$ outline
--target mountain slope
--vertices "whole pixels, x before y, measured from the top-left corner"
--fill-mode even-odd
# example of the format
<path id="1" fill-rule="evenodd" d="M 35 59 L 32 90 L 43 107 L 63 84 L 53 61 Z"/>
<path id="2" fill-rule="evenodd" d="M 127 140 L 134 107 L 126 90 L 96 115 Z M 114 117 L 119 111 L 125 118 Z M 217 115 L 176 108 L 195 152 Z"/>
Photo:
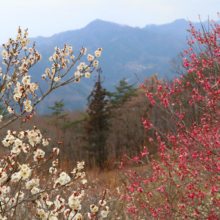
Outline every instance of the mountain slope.
<path id="1" fill-rule="evenodd" d="M 82 29 L 63 32 L 47 38 L 43 37 L 35 37 L 31 42 L 36 42 L 36 47 L 43 57 L 42 61 L 31 70 L 33 75 L 32 80 L 40 82 L 41 87 L 45 88 L 47 84 L 41 80 L 41 76 L 47 67 L 51 67 L 51 63 L 48 59 L 53 53 L 55 45 L 63 49 L 64 43 L 72 45 L 75 55 L 77 55 L 82 46 L 86 47 L 91 54 L 99 47 L 103 48 L 102 55 L 99 60 L 100 67 L 102 68 L 105 79 L 104 85 L 108 90 L 112 90 L 124 76 L 132 83 L 137 81 L 135 73 L 142 79 L 156 73 L 161 77 L 166 73 L 172 77 L 169 72 L 170 67 L 169 63 L 170 59 L 176 56 L 181 51 L 187 47 L 185 37 L 187 34 L 186 30 L 189 26 L 186 20 L 181 19 L 165 25 L 148 25 L 143 28 L 134 28 L 100 20 L 95 20 Z M 49 100 L 42 102 L 38 108 L 39 112 L 46 112 L 46 105 L 53 105 L 54 101 L 64 98 L 66 104 L 69 109 L 74 108 L 81 108 L 86 107 L 86 98 L 92 89 L 94 76 L 89 79 L 82 79 L 79 84 L 74 83 L 65 87 L 61 87 L 50 95 Z M 199 26 L 199 23 L 194 24 Z M 75 69 L 72 72 L 74 75 Z"/>

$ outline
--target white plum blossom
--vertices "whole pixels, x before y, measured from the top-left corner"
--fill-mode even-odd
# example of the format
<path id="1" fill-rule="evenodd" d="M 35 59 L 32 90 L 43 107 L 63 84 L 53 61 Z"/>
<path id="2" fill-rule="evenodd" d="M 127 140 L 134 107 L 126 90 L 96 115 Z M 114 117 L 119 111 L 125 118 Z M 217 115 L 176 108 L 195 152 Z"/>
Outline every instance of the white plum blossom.
<path id="1" fill-rule="evenodd" d="M 21 170 L 20 173 L 21 176 L 23 180 L 25 180 L 29 178 L 31 174 L 31 169 L 23 169 L 25 170 Z"/>
<path id="2" fill-rule="evenodd" d="M 42 141 L 42 145 L 45 146 L 49 145 L 49 141 L 43 138 Z"/>
<path id="3" fill-rule="evenodd" d="M 38 178 L 34 178 L 30 180 L 31 181 L 26 182 L 26 189 L 30 189 L 34 187 L 38 187 L 39 185 L 40 180 Z"/>
<path id="4" fill-rule="evenodd" d="M 40 192 L 40 189 L 36 187 L 33 187 L 31 190 L 31 194 L 36 194 Z"/>
<path id="5" fill-rule="evenodd" d="M 83 185 L 87 183 L 88 181 L 85 179 L 84 179 L 81 181 Z"/>
<path id="6" fill-rule="evenodd" d="M 42 137 L 42 135 L 39 130 L 32 130 L 27 132 L 28 136 L 28 139 L 31 145 L 34 146 L 36 144 L 40 144 Z"/>
<path id="7" fill-rule="evenodd" d="M 25 85 L 29 85 L 30 83 L 30 76 L 25 76 L 24 78 L 23 76 L 22 83 Z"/>
<path id="8" fill-rule="evenodd" d="M 15 198 L 16 199 L 19 201 L 21 201 L 24 197 L 24 193 L 21 191 L 20 191 L 16 193 Z"/>
<path id="9" fill-rule="evenodd" d="M 107 210 L 102 210 L 101 213 L 101 217 L 103 218 L 107 218 L 109 211 Z"/>
<path id="10" fill-rule="evenodd" d="M 82 220 L 85 215 L 80 213 L 85 193 L 84 188 L 86 188 L 85 172 L 81 172 L 86 162 L 78 162 L 76 167 L 71 168 L 74 172 L 67 173 L 61 168 L 56 168 L 58 164 L 57 156 L 60 152 L 59 147 L 49 147 L 50 138 L 44 138 L 39 129 L 35 127 L 31 130 L 23 130 L 25 123 L 30 120 L 35 113 L 35 106 L 41 101 L 53 90 L 63 85 L 69 84 L 71 82 L 80 82 L 81 77 L 89 78 L 94 68 L 98 66 L 98 61 L 94 59 L 101 56 L 101 47 L 95 52 L 95 56 L 89 54 L 87 63 L 79 61 L 82 56 L 86 55 L 87 49 L 82 47 L 78 55 L 74 57 L 72 45 L 64 45 L 63 49 L 56 47 L 49 59 L 52 62 L 50 67 L 46 68 L 44 73 L 39 73 L 48 84 L 50 90 L 43 92 L 40 88 L 37 82 L 31 82 L 31 76 L 29 70 L 33 65 L 40 61 L 42 57 L 36 49 L 34 42 L 32 47 L 28 45 L 30 41 L 27 30 L 23 31 L 19 28 L 15 39 L 9 38 L 7 43 L 2 45 L 4 50 L 1 53 L 3 57 L 3 65 L 7 65 L 3 70 L 0 66 L 0 77 L 2 77 L 1 99 L 4 103 L 6 109 L 11 115 L 10 119 L 5 118 L 2 128 L 16 120 L 20 123 L 19 131 L 8 130 L 2 141 L 2 146 L 5 147 L 2 153 L 7 152 L 5 157 L 2 155 L 0 162 L 0 198 L 1 204 L 0 215 L 0 219 L 16 218 L 18 212 L 21 211 L 21 217 L 25 213 L 26 218 L 37 218 L 45 220 L 57 220 L 63 218 L 70 220 Z M 103 209 L 106 203 L 103 199 L 103 202 L 96 205 L 88 206 L 93 214 L 101 213 L 102 219 L 107 214 L 101 211 L 109 212 Z M 40 98 L 35 92 L 40 89 Z M 78 63 L 74 71 L 69 70 Z M 0 116 L 0 123 L 3 118 L 3 111 Z M 43 150 L 45 146 L 48 146 L 46 152 Z M 76 180 L 76 190 L 73 186 Z"/>
<path id="11" fill-rule="evenodd" d="M 63 172 L 62 172 L 59 177 L 55 182 L 55 184 L 65 185 L 66 184 L 69 182 L 70 182 L 71 178 L 70 177 L 67 173 Z"/>
<path id="12" fill-rule="evenodd" d="M 93 65 L 96 69 L 98 66 L 98 61 L 96 59 L 93 64 Z"/>
<path id="13" fill-rule="evenodd" d="M 43 150 L 39 149 L 37 149 L 34 153 L 34 160 L 37 161 L 39 159 L 44 158 L 45 152 Z"/>
<path id="14" fill-rule="evenodd" d="M 56 155 L 58 155 L 60 151 L 59 148 L 53 148 L 53 153 Z"/>
<path id="15" fill-rule="evenodd" d="M 14 112 L 13 107 L 12 109 L 9 105 L 7 108 L 7 109 L 10 114 L 14 114 Z"/>
<path id="16" fill-rule="evenodd" d="M 20 172 L 15 172 L 17 173 L 13 173 L 11 177 L 11 181 L 13 182 L 17 182 L 21 179 L 21 175 Z"/>
<path id="17" fill-rule="evenodd" d="M 84 70 L 83 69 L 83 67 L 79 65 L 78 67 L 77 65 L 77 70 L 80 71 Z"/>
<path id="18" fill-rule="evenodd" d="M 16 138 L 14 141 L 14 145 L 17 147 L 21 147 L 23 143 L 20 139 Z"/>
<path id="19" fill-rule="evenodd" d="M 25 106 L 30 106 L 31 105 L 31 101 L 29 100 L 27 100 L 23 102 Z"/>
<path id="20" fill-rule="evenodd" d="M 54 78 L 55 83 L 56 82 L 58 82 L 62 79 L 59 77 L 60 76 Z"/>
<path id="21" fill-rule="evenodd" d="M 28 91 L 31 93 L 34 93 L 37 89 L 38 91 L 38 84 L 32 82 L 31 84 L 30 82 L 30 86 Z"/>
<path id="22" fill-rule="evenodd" d="M 75 72 L 75 77 L 80 77 L 80 72 L 78 71 Z"/>
<path id="23" fill-rule="evenodd" d="M 81 162 L 77 162 L 77 168 L 79 171 L 83 169 L 84 168 L 85 162 L 83 161 Z"/>
<path id="24" fill-rule="evenodd" d="M 101 55 L 101 51 L 97 50 L 95 52 L 95 56 L 98 57 L 102 56 Z"/>
<path id="25" fill-rule="evenodd" d="M 18 92 L 20 93 L 16 93 L 13 97 L 16 102 L 17 102 L 21 99 L 22 95 L 22 93 Z"/>
<path id="26" fill-rule="evenodd" d="M 6 172 L 2 170 L 2 169 L 1 167 L 0 174 L 1 174 L 0 177 L 1 175 L 0 180 L 0 184 L 4 183 L 7 179 L 8 177 L 7 173 Z"/>
<path id="27" fill-rule="evenodd" d="M 25 106 L 26 113 L 27 112 L 31 112 L 33 108 L 32 106 Z"/>
<path id="28" fill-rule="evenodd" d="M 47 76 L 48 74 L 49 76 L 50 70 L 50 68 L 46 68 L 45 72 Z"/>
<path id="29" fill-rule="evenodd" d="M 53 168 L 54 167 L 58 165 L 58 159 L 54 160 L 52 163 Z"/>
<path id="30" fill-rule="evenodd" d="M 12 153 L 16 155 L 20 154 L 21 150 L 18 146 L 14 146 L 11 151 Z"/>
<path id="31" fill-rule="evenodd" d="M 5 50 L 2 51 L 2 56 L 5 57 L 8 55 L 7 51 Z"/>
<path id="32" fill-rule="evenodd" d="M 49 169 L 49 173 L 54 174 L 58 173 L 57 172 L 57 169 L 53 167 L 50 167 Z"/>
<path id="33" fill-rule="evenodd" d="M 78 194 L 75 192 L 69 197 L 68 202 L 69 207 L 75 210 L 81 210 L 81 201 L 83 197 L 83 194 Z"/>
<path id="34" fill-rule="evenodd" d="M 23 139 L 24 137 L 24 131 L 21 131 L 20 133 L 19 131 L 18 138 Z"/>
<path id="35" fill-rule="evenodd" d="M 87 50 L 88 49 L 83 47 L 81 51 L 81 55 L 82 54 L 86 55 Z"/>
<path id="36" fill-rule="evenodd" d="M 94 56 L 93 56 L 90 54 L 88 54 L 87 58 L 89 62 L 92 62 L 94 60 Z"/>
<path id="37" fill-rule="evenodd" d="M 82 220 L 83 218 L 83 216 L 79 213 L 78 213 L 74 216 L 73 220 Z"/>
<path id="38" fill-rule="evenodd" d="M 99 203 L 100 206 L 105 206 L 106 205 L 106 201 L 104 200 L 100 200 Z"/>
<path id="39" fill-rule="evenodd" d="M 88 72 L 85 73 L 85 78 L 90 78 L 90 75 L 92 75 Z"/>

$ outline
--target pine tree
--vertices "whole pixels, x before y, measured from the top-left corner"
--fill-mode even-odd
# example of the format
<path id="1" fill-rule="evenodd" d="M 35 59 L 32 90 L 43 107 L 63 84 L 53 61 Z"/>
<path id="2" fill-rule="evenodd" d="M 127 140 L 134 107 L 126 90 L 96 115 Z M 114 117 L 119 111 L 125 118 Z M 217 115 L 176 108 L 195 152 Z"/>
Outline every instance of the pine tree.
<path id="1" fill-rule="evenodd" d="M 131 98 L 137 96 L 138 94 L 137 88 L 135 88 L 135 85 L 136 83 L 129 85 L 125 77 L 119 82 L 119 86 L 115 86 L 116 92 L 107 92 L 107 94 L 111 101 L 111 103 L 113 106 L 113 107 L 117 108 L 124 105 L 126 102 L 131 100 Z"/>
<path id="2" fill-rule="evenodd" d="M 61 153 L 62 156 L 61 161 L 62 161 L 61 165 L 63 168 L 64 164 L 64 144 L 64 137 L 66 129 L 65 127 L 67 118 L 67 114 L 65 114 L 63 113 L 65 105 L 66 104 L 62 101 L 64 100 L 62 99 L 59 101 L 55 101 L 54 106 L 48 106 L 47 108 L 51 109 L 52 111 L 53 112 L 49 115 L 45 115 L 51 119 L 48 122 L 49 125 L 54 125 L 57 131 L 56 134 L 57 142 L 62 142 L 62 145 L 60 145 Z"/>
<path id="3" fill-rule="evenodd" d="M 97 81 L 95 83 L 93 91 L 91 93 L 87 99 L 88 101 L 88 111 L 87 109 L 88 118 L 85 120 L 84 127 L 85 134 L 84 139 L 86 143 L 86 144 L 85 148 L 89 151 L 91 156 L 95 157 L 95 159 L 96 163 L 99 167 L 104 168 L 105 164 L 104 164 L 108 157 L 108 152 L 106 148 L 106 141 L 108 137 L 109 129 L 109 125 L 110 111 L 108 107 L 108 101 L 106 98 L 106 89 L 102 88 L 102 84 L 103 82 L 100 75 L 102 71 L 101 71 L 100 67 L 97 71 L 98 73 Z"/>
<path id="4" fill-rule="evenodd" d="M 54 106 L 47 106 L 49 107 L 46 107 L 50 109 L 54 111 L 49 115 L 46 116 L 51 118 L 52 119 L 48 122 L 51 124 L 56 125 L 54 126 L 59 127 L 60 125 L 60 121 L 61 119 L 65 122 L 67 115 L 68 114 L 63 114 L 64 109 L 65 105 L 65 103 L 63 103 L 63 99 L 59 101 L 55 101 Z"/>
<path id="5" fill-rule="evenodd" d="M 125 118 L 124 116 L 127 107 L 130 108 L 131 106 L 125 106 L 125 104 L 132 100 L 133 100 L 134 97 L 138 96 L 138 92 L 136 87 L 135 89 L 135 83 L 129 85 L 125 77 L 119 82 L 119 86 L 115 86 L 116 92 L 107 92 L 107 95 L 110 100 L 110 106 L 112 114 L 112 118 L 116 119 L 118 124 L 117 125 L 114 130 L 115 136 L 115 153 L 116 159 L 120 158 L 123 140 L 122 139 L 121 130 L 124 134 L 128 131 L 128 127 L 125 125 L 128 123 L 123 123 Z M 128 138 L 125 139 L 128 140 Z"/>

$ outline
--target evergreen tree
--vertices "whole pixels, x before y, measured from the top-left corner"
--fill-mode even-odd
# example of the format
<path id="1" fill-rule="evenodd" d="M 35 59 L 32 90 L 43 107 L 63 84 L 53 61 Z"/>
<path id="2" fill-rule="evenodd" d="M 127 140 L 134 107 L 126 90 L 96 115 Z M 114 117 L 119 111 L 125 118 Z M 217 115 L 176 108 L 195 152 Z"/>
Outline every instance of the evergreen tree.
<path id="1" fill-rule="evenodd" d="M 95 83 L 93 91 L 91 93 L 87 99 L 88 101 L 88 108 L 87 112 L 88 116 L 85 120 L 84 127 L 85 134 L 84 139 L 86 143 L 86 144 L 85 148 L 91 153 L 89 154 L 95 157 L 95 159 L 96 163 L 99 167 L 104 168 L 104 164 L 107 159 L 108 155 L 108 152 L 106 148 L 106 141 L 108 137 L 109 129 L 109 123 L 110 111 L 108 107 L 108 101 L 106 98 L 106 89 L 102 88 L 102 83 L 100 74 L 102 72 L 100 68 L 97 70 L 98 74 L 97 80 Z"/>
<path id="2" fill-rule="evenodd" d="M 51 109 L 52 111 L 53 112 L 49 115 L 46 116 L 50 118 L 51 119 L 47 122 L 51 125 L 54 125 L 57 131 L 56 136 L 58 142 L 64 142 L 64 137 L 66 130 L 66 126 L 65 128 L 67 118 L 67 114 L 65 114 L 63 113 L 65 105 L 66 104 L 62 101 L 64 100 L 62 99 L 59 101 L 55 101 L 54 106 L 48 106 L 47 108 Z M 60 145 L 61 154 L 59 155 L 62 155 L 61 162 L 62 160 L 61 166 L 64 166 L 64 160 L 63 156 L 65 155 L 64 150 L 64 145 L 65 143 L 61 144 L 63 145 Z"/>
<path id="3" fill-rule="evenodd" d="M 63 99 L 59 101 L 55 101 L 54 106 L 47 106 L 49 107 L 46 107 L 50 109 L 54 111 L 49 115 L 46 116 L 51 118 L 52 119 L 48 122 L 56 126 L 57 127 L 61 126 L 60 125 L 60 120 L 63 120 L 65 124 L 67 114 L 63 114 L 64 109 L 65 105 L 65 103 L 63 103 Z"/>
<path id="4" fill-rule="evenodd" d="M 138 94 L 137 88 L 135 88 L 135 85 L 136 83 L 129 85 L 127 82 L 126 78 L 124 78 L 119 82 L 119 86 L 115 86 L 116 92 L 107 92 L 107 94 L 111 101 L 111 105 L 112 103 L 114 108 L 115 106 L 116 108 L 122 106 L 128 101 L 130 101 L 132 97 L 137 96 Z"/>
<path id="5" fill-rule="evenodd" d="M 138 92 L 136 87 L 135 89 L 135 83 L 129 85 L 125 77 L 119 82 L 119 86 L 115 86 L 116 92 L 107 92 L 107 94 L 110 100 L 110 105 L 112 112 L 112 117 L 114 117 L 117 122 L 117 126 L 116 126 L 114 131 L 115 137 L 115 155 L 118 160 L 120 158 L 122 146 L 126 144 L 124 140 L 129 140 L 130 135 L 128 135 L 129 133 L 129 128 L 127 127 L 127 123 L 125 119 L 126 117 L 126 113 L 125 112 L 127 107 L 129 108 L 132 106 L 124 106 L 125 104 L 126 103 L 132 100 L 132 98 L 138 96 Z M 126 146 L 130 146 L 131 145 L 127 144 L 128 143 L 127 141 Z M 122 139 L 124 134 L 126 138 Z"/>
<path id="6" fill-rule="evenodd" d="M 83 122 L 90 117 L 85 113 L 83 112 L 78 112 L 83 116 L 85 117 L 78 119 L 77 119 L 70 122 L 65 125 L 65 129 L 66 128 L 74 127 L 74 126 Z"/>

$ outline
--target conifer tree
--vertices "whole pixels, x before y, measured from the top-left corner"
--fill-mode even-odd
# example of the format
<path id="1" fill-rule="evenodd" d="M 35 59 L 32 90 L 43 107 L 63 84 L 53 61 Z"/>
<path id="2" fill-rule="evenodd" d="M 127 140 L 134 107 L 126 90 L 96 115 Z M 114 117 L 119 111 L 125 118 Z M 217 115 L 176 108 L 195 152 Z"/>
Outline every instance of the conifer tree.
<path id="1" fill-rule="evenodd" d="M 85 148 L 90 152 L 90 156 L 94 156 L 96 163 L 99 167 L 104 168 L 105 164 L 104 164 L 108 157 L 108 152 L 106 148 L 106 141 L 108 137 L 109 129 L 109 125 L 110 111 L 108 107 L 108 101 L 106 98 L 106 89 L 102 88 L 102 84 L 103 82 L 101 79 L 101 70 L 100 68 L 97 70 L 98 74 L 97 80 L 95 83 L 93 91 L 91 93 L 87 99 L 88 101 L 88 108 L 87 112 L 88 116 L 85 121 L 84 126 L 85 134 L 84 139 L 86 143 L 86 144 Z"/>
<path id="2" fill-rule="evenodd" d="M 67 115 L 68 114 L 63 114 L 64 109 L 65 105 L 62 98 L 62 100 L 58 101 L 55 101 L 54 106 L 47 106 L 49 107 L 46 107 L 50 109 L 54 111 L 49 115 L 46 115 L 52 119 L 49 122 L 57 127 L 59 126 L 60 119 L 63 119 L 64 123 L 65 122 Z"/>
<path id="3" fill-rule="evenodd" d="M 46 116 L 50 118 L 50 119 L 48 122 L 49 125 L 54 125 L 57 131 L 56 134 L 57 138 L 58 139 L 56 140 L 63 144 L 61 146 L 60 144 L 60 148 L 62 153 L 62 158 L 60 158 L 62 162 L 61 164 L 62 168 L 64 164 L 64 157 L 63 159 L 64 153 L 64 137 L 66 130 L 66 126 L 65 128 L 67 118 L 67 114 L 65 114 L 63 113 L 65 105 L 62 98 L 60 101 L 56 101 L 54 102 L 54 106 L 48 106 L 47 108 L 51 109 L 52 111 L 53 112 L 49 115 Z"/>
<path id="4" fill-rule="evenodd" d="M 132 99 L 130 98 L 138 95 L 137 88 L 135 88 L 135 84 L 137 83 L 131 84 L 129 85 L 125 77 L 119 82 L 119 86 L 115 86 L 116 92 L 107 92 L 107 94 L 111 100 L 111 104 L 112 103 L 115 108 L 125 105 L 123 104 Z"/>
<path id="5" fill-rule="evenodd" d="M 125 106 L 126 103 L 132 100 L 132 98 L 138 96 L 138 92 L 136 87 L 135 89 L 135 83 L 129 85 L 125 77 L 119 82 L 119 86 L 115 86 L 116 91 L 114 92 L 107 92 L 108 97 L 110 100 L 110 105 L 112 112 L 112 118 L 114 117 L 117 121 L 117 125 L 114 130 L 116 143 L 115 148 L 116 155 L 115 155 L 118 160 L 120 157 L 122 146 L 122 134 L 121 132 L 122 130 L 124 135 L 126 133 L 125 137 L 127 135 L 128 127 L 125 125 L 127 124 L 124 116 L 126 107 Z M 127 136 L 125 140 L 128 140 Z"/>

